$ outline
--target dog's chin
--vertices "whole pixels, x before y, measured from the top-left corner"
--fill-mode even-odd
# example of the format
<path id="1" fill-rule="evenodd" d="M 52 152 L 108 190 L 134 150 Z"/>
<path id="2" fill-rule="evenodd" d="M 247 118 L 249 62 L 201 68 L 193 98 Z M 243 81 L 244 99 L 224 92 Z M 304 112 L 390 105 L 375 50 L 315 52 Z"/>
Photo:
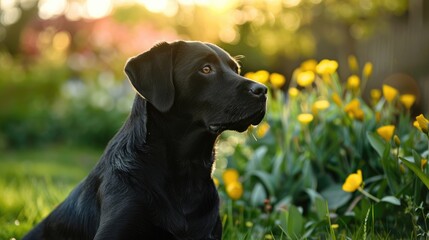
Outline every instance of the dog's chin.
<path id="1" fill-rule="evenodd" d="M 214 134 L 219 134 L 226 130 L 231 130 L 239 132 L 243 132 L 248 129 L 250 125 L 256 125 L 260 123 L 264 117 L 265 113 L 265 109 L 264 111 L 258 112 L 248 116 L 240 119 L 236 121 L 223 123 L 210 124 L 208 127 L 209 131 Z"/>

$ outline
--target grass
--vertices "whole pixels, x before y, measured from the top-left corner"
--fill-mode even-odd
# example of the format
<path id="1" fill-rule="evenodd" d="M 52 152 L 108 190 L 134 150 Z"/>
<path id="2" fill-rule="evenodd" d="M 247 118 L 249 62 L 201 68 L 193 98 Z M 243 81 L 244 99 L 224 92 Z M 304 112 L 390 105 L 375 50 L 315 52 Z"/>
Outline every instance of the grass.
<path id="1" fill-rule="evenodd" d="M 0 158 L 0 187 L 1 191 L 0 206 L 0 239 L 20 239 L 36 223 L 48 214 L 59 203 L 64 199 L 77 183 L 87 175 L 101 155 L 101 150 L 68 148 L 66 147 L 49 147 L 49 148 L 19 151 L 9 151 L 3 152 Z"/>

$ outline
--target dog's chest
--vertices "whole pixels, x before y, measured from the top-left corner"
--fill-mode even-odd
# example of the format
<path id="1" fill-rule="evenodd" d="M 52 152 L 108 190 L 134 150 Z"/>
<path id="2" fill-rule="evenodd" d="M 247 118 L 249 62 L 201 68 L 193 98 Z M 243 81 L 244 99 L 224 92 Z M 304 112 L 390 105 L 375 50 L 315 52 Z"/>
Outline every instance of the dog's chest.
<path id="1" fill-rule="evenodd" d="M 179 180 L 173 184 L 172 195 L 173 193 L 175 199 L 178 206 L 186 216 L 192 215 L 193 212 L 199 211 L 205 199 L 209 197 L 207 191 L 204 187 L 202 182 L 198 182 L 191 180 L 185 178 L 184 180 Z"/>

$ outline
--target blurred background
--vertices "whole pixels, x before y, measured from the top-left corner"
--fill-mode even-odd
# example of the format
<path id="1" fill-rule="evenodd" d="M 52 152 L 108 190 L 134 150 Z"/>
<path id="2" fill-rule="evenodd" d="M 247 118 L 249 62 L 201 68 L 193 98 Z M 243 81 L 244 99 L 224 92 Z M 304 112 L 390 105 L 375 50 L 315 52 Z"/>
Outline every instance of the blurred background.
<path id="1" fill-rule="evenodd" d="M 348 76 L 348 58 L 351 54 L 356 56 L 360 65 L 368 61 L 374 64 L 373 74 L 364 92 L 366 97 L 372 88 L 378 88 L 386 82 L 399 89 L 401 94 L 411 93 L 418 97 L 413 109 L 415 113 L 429 112 L 429 2 L 423 0 L 215 0 L 51 0 L 0 0 L 0 149 L 16 149 L 51 144 L 74 144 L 92 147 L 104 147 L 123 122 L 129 111 L 134 94 L 123 72 L 124 63 L 128 58 L 146 50 L 159 41 L 171 41 L 179 39 L 206 41 L 216 43 L 234 55 L 245 55 L 242 61 L 244 73 L 261 69 L 280 73 L 290 79 L 294 69 L 305 59 L 336 59 L 340 63 L 339 74 Z M 283 89 L 288 88 L 288 80 Z"/>

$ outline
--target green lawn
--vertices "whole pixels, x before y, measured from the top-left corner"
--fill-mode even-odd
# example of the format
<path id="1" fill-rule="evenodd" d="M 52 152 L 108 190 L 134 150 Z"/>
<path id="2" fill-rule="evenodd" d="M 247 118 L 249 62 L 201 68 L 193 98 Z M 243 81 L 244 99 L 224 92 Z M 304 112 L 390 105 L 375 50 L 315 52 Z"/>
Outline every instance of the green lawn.
<path id="1" fill-rule="evenodd" d="M 101 155 L 101 150 L 97 150 L 77 148 L 55 147 L 40 149 L 3 152 L 0 157 L 0 188 L 1 192 L 0 205 L 0 239 L 20 239 L 35 223 L 39 221 L 45 216 L 60 202 L 66 197 L 73 187 L 87 175 Z"/>

